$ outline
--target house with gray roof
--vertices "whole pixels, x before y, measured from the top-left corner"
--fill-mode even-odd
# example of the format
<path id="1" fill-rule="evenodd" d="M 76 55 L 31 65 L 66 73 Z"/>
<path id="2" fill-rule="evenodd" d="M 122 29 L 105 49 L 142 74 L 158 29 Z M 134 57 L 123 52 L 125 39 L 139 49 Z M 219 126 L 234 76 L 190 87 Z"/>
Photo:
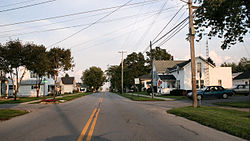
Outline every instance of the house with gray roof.
<path id="1" fill-rule="evenodd" d="M 250 69 L 249 71 L 243 72 L 239 74 L 235 77 L 233 78 L 233 82 L 234 86 L 239 85 L 249 85 L 250 75 Z"/>
<path id="2" fill-rule="evenodd" d="M 75 77 L 62 77 L 60 83 L 60 88 L 61 94 L 69 93 L 73 93 L 74 91 L 74 90 L 78 89 L 76 88 L 76 84 Z"/>
<path id="3" fill-rule="evenodd" d="M 169 60 L 167 61 L 155 61 L 153 67 L 154 78 L 153 79 L 153 86 L 157 88 L 157 93 L 165 94 L 169 94 L 171 90 L 176 89 L 192 90 L 191 75 L 191 61 L 189 60 L 185 60 L 177 61 Z M 198 90 L 201 89 L 206 86 L 214 85 L 218 85 L 222 86 L 226 88 L 231 88 L 232 86 L 232 72 L 231 67 L 216 67 L 210 63 L 208 62 L 203 58 L 199 56 L 195 58 L 196 66 L 196 87 Z"/>

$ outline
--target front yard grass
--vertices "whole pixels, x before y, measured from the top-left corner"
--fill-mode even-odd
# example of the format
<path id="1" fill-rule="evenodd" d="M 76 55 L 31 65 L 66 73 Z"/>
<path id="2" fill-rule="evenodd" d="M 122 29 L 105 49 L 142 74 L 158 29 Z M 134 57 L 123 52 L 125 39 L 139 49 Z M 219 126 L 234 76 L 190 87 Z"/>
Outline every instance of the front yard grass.
<path id="1" fill-rule="evenodd" d="M 0 109 L 0 120 L 7 120 L 14 117 L 22 115 L 28 113 L 27 111 L 16 110 L 4 109 Z"/>
<path id="2" fill-rule="evenodd" d="M 77 98 L 91 94 L 93 93 L 91 92 L 87 92 L 89 93 L 83 93 L 72 95 L 64 95 L 64 96 L 60 98 L 56 98 L 56 101 L 62 100 L 69 101 Z"/>
<path id="3" fill-rule="evenodd" d="M 240 108 L 250 108 L 250 101 L 244 101 L 242 102 L 218 102 L 213 104 L 221 106 L 226 106 Z"/>
<path id="4" fill-rule="evenodd" d="M 135 101 L 165 101 L 161 99 L 153 98 L 153 99 L 149 97 L 145 97 L 141 96 L 132 95 L 124 93 L 125 94 L 117 94 L 119 95 L 132 100 Z"/>
<path id="5" fill-rule="evenodd" d="M 158 97 L 169 98 L 177 100 L 186 100 L 189 99 L 185 96 L 171 96 L 165 95 L 161 95 Z"/>
<path id="6" fill-rule="evenodd" d="M 37 97 L 39 98 L 35 97 L 19 97 L 19 99 L 18 97 L 16 101 L 13 100 L 13 98 L 9 99 L 4 99 L 0 100 L 0 104 L 16 104 L 32 101 L 42 99 L 44 99 L 46 97 Z M 46 99 L 47 98 L 48 98 L 47 96 Z"/>
<path id="7" fill-rule="evenodd" d="M 225 109 L 214 107 L 203 106 L 198 108 L 194 108 L 189 106 L 189 107 L 176 108 L 166 111 L 169 113 L 179 116 L 187 118 L 187 119 L 195 121 L 204 125 L 207 126 L 214 128 L 218 130 L 223 131 L 236 136 L 246 139 L 250 140 L 250 113 L 246 112 L 238 111 L 237 110 Z"/>

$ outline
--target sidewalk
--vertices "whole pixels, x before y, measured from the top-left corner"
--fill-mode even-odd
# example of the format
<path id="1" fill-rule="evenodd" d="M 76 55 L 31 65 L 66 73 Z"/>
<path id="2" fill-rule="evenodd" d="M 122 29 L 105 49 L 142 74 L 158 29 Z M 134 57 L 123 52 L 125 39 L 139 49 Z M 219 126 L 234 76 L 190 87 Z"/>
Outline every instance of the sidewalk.
<path id="1" fill-rule="evenodd" d="M 128 93 L 126 94 L 137 96 L 146 97 L 151 98 L 153 97 L 149 95 L 145 95 L 133 93 Z M 175 99 L 167 98 L 166 98 L 154 96 L 154 98 L 159 99 L 161 99 L 167 101 L 172 101 Z"/>

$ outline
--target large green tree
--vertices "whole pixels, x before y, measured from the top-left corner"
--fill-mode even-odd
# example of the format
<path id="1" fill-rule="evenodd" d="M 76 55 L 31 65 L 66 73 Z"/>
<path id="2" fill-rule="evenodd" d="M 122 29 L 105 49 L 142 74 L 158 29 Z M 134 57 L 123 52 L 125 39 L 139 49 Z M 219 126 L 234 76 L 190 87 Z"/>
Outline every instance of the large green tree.
<path id="1" fill-rule="evenodd" d="M 13 85 L 14 91 L 14 100 L 16 100 L 17 96 L 21 83 L 22 80 L 27 70 L 26 68 L 28 65 L 30 61 L 30 60 L 28 57 L 30 53 L 26 48 L 27 47 L 20 42 L 22 41 L 16 40 L 12 41 L 7 42 L 5 45 L 0 46 L 1 47 L 0 52 L 0 58 L 1 69 L 5 72 L 10 74 L 10 77 Z"/>
<path id="2" fill-rule="evenodd" d="M 108 78 L 107 78 L 110 83 L 110 90 L 115 92 L 120 91 L 121 91 L 121 66 L 116 65 L 112 65 L 114 66 L 110 66 L 106 71 L 106 75 L 107 73 Z"/>
<path id="3" fill-rule="evenodd" d="M 171 59 L 171 55 L 165 50 L 167 49 L 163 49 L 159 47 L 156 47 L 154 50 L 153 48 L 151 52 L 146 52 L 147 56 L 147 62 L 150 62 L 150 58 L 152 54 L 152 57 L 156 60 L 170 60 Z"/>
<path id="4" fill-rule="evenodd" d="M 92 90 L 93 91 L 98 91 L 101 86 L 103 86 L 103 85 L 106 80 L 106 76 L 105 78 L 104 73 L 101 69 L 101 68 L 93 66 L 88 69 L 87 69 L 83 72 L 83 76 L 81 78 L 83 83 L 87 85 L 88 89 Z"/>
<path id="5" fill-rule="evenodd" d="M 201 5 L 194 14 L 196 33 L 197 31 L 198 40 L 202 39 L 203 35 L 207 35 L 210 38 L 214 36 L 216 36 L 220 38 L 222 38 L 223 42 L 221 46 L 222 50 L 223 49 L 231 48 L 230 47 L 238 42 L 243 42 L 243 37 L 249 32 L 250 24 L 249 13 L 250 5 L 250 1 L 248 0 L 196 0 L 197 3 L 198 1 Z"/>
<path id="6" fill-rule="evenodd" d="M 42 81 L 43 81 L 44 76 L 48 75 L 50 64 L 48 56 L 48 52 L 47 54 L 46 49 L 43 45 L 27 44 L 25 49 L 30 53 L 28 56 L 28 57 L 30 61 L 28 62 L 27 69 L 31 71 L 37 75 L 36 88 L 37 93 L 37 97 L 39 97 L 40 90 Z"/>
<path id="7" fill-rule="evenodd" d="M 72 58 L 70 49 L 66 49 L 55 47 L 56 48 L 51 48 L 48 53 L 49 63 L 50 64 L 48 74 L 54 76 L 55 85 L 54 94 L 54 98 L 55 100 L 55 96 L 57 89 L 57 83 L 58 75 L 60 71 L 67 71 L 74 68 L 73 60 L 73 56 Z"/>

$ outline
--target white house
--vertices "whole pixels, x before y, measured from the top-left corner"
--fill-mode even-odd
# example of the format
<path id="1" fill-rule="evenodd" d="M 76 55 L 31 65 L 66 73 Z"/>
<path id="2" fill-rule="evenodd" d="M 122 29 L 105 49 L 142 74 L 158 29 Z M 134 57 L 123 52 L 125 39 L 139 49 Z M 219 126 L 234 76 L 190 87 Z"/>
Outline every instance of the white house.
<path id="1" fill-rule="evenodd" d="M 74 90 L 76 90 L 76 82 L 74 77 L 62 77 L 60 83 L 61 94 L 69 93 L 73 93 Z"/>
<path id="2" fill-rule="evenodd" d="M 143 86 L 142 90 L 144 91 L 145 90 L 151 87 L 151 74 L 146 74 L 148 75 L 144 75 L 139 77 L 140 81 Z"/>
<path id="3" fill-rule="evenodd" d="M 19 91 L 17 95 L 19 97 L 36 97 L 37 95 L 36 86 L 37 88 L 38 80 L 37 75 L 32 72 L 33 71 L 26 70 L 26 72 L 21 82 L 21 84 L 19 88 Z M 54 80 L 50 77 L 46 76 L 42 78 L 42 82 L 40 88 L 39 96 L 46 96 L 53 91 L 54 87 Z M 12 81 L 9 79 L 7 79 L 6 84 L 7 84 L 4 89 L 1 90 L 5 92 L 0 96 L 13 96 L 14 91 L 14 87 Z M 20 71 L 22 72 L 25 70 L 23 69 Z M 14 84 L 16 83 L 15 81 Z"/>
<path id="4" fill-rule="evenodd" d="M 249 85 L 250 75 L 250 71 L 245 71 L 247 72 L 244 72 L 240 74 L 233 78 L 233 85 L 235 86 L 240 84 L 241 85 Z"/>
<path id="5" fill-rule="evenodd" d="M 191 63 L 190 59 L 185 61 L 163 61 L 162 65 L 155 63 L 154 64 L 154 86 L 157 86 L 157 92 L 162 94 L 166 93 L 168 94 L 171 90 L 176 89 L 192 90 L 191 77 Z M 198 90 L 204 87 L 204 86 L 217 85 L 223 86 L 225 88 L 231 88 L 232 86 L 232 72 L 231 67 L 216 67 L 213 65 L 209 63 L 204 59 L 201 57 L 196 57 L 195 61 L 196 63 L 196 86 Z M 166 67 L 165 68 L 165 72 L 159 71 L 158 72 L 159 68 L 164 69 L 160 67 Z"/>

